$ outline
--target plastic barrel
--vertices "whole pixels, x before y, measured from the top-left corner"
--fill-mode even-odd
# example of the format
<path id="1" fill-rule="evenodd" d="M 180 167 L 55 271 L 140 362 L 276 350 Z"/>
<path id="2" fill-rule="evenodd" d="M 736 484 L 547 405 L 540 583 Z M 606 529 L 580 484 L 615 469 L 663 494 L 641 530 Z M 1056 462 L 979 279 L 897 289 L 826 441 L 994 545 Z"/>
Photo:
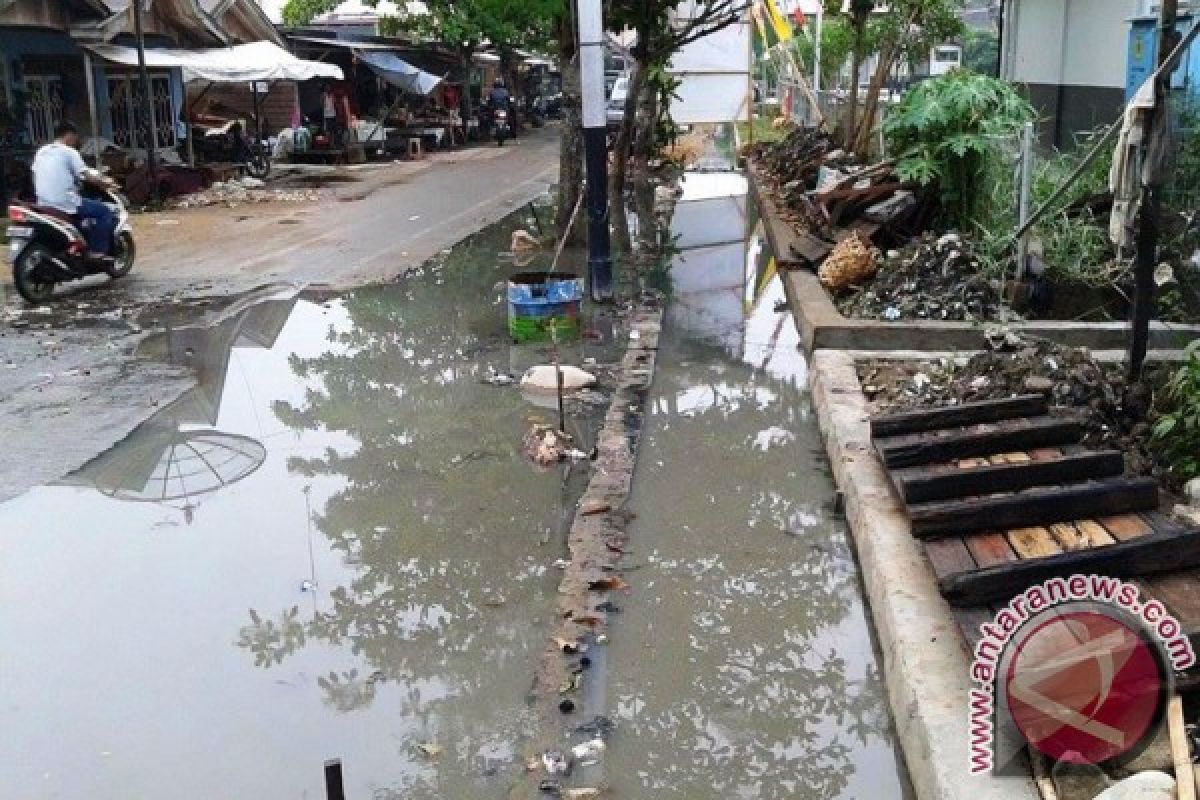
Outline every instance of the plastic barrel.
<path id="1" fill-rule="evenodd" d="M 550 341 L 555 334 L 560 342 L 579 335 L 579 312 L 584 290 L 583 279 L 569 272 L 526 272 L 512 276 L 508 282 L 508 327 L 511 338 L 517 342 Z"/>

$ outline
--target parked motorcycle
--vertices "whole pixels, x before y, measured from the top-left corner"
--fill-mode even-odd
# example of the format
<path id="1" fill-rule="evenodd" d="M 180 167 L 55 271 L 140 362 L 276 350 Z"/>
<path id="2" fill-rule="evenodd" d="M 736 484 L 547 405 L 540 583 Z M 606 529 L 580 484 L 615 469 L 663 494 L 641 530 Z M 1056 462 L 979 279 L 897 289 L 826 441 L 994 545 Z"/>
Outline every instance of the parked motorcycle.
<path id="1" fill-rule="evenodd" d="M 85 237 L 70 215 L 56 209 L 16 202 L 10 205 L 7 213 L 10 223 L 7 231 L 14 283 L 19 294 L 30 304 L 40 304 L 50 299 L 57 284 L 74 281 L 96 274 L 107 274 L 115 280 L 128 274 L 134 265 L 136 250 L 129 214 L 122 197 L 113 189 L 89 186 L 83 190 L 90 196 L 109 205 L 117 220 L 109 253 L 102 255 L 89 254 Z"/>
<path id="2" fill-rule="evenodd" d="M 493 113 L 492 117 L 493 133 L 498 146 L 502 147 L 506 139 L 513 138 L 514 133 L 509 116 L 509 111 L 502 109 L 496 109 Z"/>

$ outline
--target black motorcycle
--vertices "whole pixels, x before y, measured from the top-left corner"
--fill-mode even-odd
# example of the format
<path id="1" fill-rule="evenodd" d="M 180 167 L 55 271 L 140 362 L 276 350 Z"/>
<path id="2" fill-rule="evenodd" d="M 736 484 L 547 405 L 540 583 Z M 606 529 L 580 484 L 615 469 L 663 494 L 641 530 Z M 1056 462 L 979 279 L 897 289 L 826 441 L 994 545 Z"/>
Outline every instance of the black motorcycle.
<path id="1" fill-rule="evenodd" d="M 57 284 L 74 281 L 96 274 L 106 274 L 115 279 L 126 276 L 132 269 L 137 254 L 129 214 L 122 198 L 115 190 L 89 186 L 83 190 L 90 196 L 109 205 L 117 219 L 109 252 L 104 254 L 89 254 L 85 237 L 71 216 L 57 209 L 17 202 L 8 207 L 9 226 L 7 230 L 14 283 L 19 294 L 30 304 L 40 304 L 50 299 Z"/>
<path id="2" fill-rule="evenodd" d="M 505 141 L 509 138 L 514 138 L 515 134 L 509 116 L 510 112 L 505 109 L 497 109 L 492 112 L 492 118 L 493 134 L 498 146 L 503 146 Z"/>

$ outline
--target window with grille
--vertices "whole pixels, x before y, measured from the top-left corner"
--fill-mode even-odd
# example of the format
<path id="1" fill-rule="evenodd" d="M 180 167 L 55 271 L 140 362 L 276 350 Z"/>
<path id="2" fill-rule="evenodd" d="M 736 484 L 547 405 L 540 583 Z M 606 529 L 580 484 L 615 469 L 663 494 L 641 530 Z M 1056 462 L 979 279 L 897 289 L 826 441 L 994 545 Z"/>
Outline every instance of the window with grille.
<path id="1" fill-rule="evenodd" d="M 119 147 L 145 149 L 150 138 L 149 131 L 153 125 L 156 135 L 156 148 L 170 148 L 177 144 L 175 126 L 175 106 L 171 92 L 170 72 L 151 72 L 149 76 L 151 92 L 151 108 L 153 115 L 153 123 L 146 118 L 139 102 L 141 80 L 136 73 L 110 75 L 107 80 L 110 116 L 113 140 Z"/>
<path id="2" fill-rule="evenodd" d="M 64 102 L 63 95 L 63 81 L 61 75 L 45 75 L 27 74 L 24 79 L 26 118 L 26 129 L 34 146 L 46 143 L 53 139 L 53 131 L 63 119 Z"/>

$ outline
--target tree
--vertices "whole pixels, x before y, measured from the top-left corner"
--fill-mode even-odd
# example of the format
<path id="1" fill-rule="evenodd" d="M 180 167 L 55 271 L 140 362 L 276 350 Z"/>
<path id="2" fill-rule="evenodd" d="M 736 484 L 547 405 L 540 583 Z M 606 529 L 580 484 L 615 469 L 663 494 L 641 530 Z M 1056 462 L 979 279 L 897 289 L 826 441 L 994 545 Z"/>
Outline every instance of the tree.
<path id="1" fill-rule="evenodd" d="M 991 30 L 967 29 L 963 35 L 963 66 L 975 72 L 987 75 L 997 75 L 999 63 L 999 36 Z"/>
<path id="2" fill-rule="evenodd" d="M 672 56 L 684 47 L 738 22 L 747 9 L 747 0 L 715 0 L 690 7 L 691 16 L 682 16 L 677 0 L 612 0 L 608 8 L 607 25 L 612 30 L 632 30 L 637 38 L 630 52 L 634 62 L 622 120 L 614 148 L 615 156 L 609 182 L 609 201 L 618 247 L 627 252 L 632 246 L 625 212 L 624 195 L 630 157 L 642 165 L 648 160 L 657 141 L 655 130 L 665 112 L 663 100 L 670 98 L 674 79 L 667 69 Z"/>
<path id="3" fill-rule="evenodd" d="M 854 33 L 848 20 L 839 16 L 826 18 L 822 26 L 821 45 L 820 85 L 828 89 L 833 87 L 853 49 Z M 792 40 L 796 61 L 809 73 L 815 58 L 816 25 L 810 25 L 807 33 L 798 36 Z"/>

